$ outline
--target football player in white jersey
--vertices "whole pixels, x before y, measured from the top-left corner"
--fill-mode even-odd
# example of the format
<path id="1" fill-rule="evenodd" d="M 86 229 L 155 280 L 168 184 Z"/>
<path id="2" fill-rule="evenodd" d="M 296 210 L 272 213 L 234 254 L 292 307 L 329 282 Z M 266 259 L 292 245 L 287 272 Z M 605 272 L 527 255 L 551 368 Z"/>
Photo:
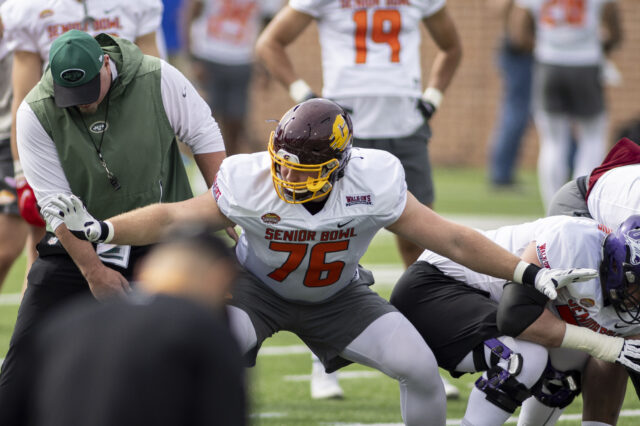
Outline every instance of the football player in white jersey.
<path id="1" fill-rule="evenodd" d="M 434 198 L 426 143 L 431 135 L 427 121 L 438 107 L 460 61 L 462 50 L 456 29 L 443 0 L 374 0 L 370 1 L 354 0 L 331 1 L 323 0 L 289 0 L 289 4 L 280 11 L 260 36 L 256 44 L 256 53 L 274 77 L 287 87 L 293 100 L 300 102 L 315 95 L 307 83 L 295 72 L 293 64 L 285 50 L 314 19 L 317 23 L 322 54 L 323 83 L 322 96 L 334 100 L 350 112 L 354 124 L 354 146 L 388 150 L 402 161 L 409 189 L 422 204 L 431 205 Z M 422 92 L 422 73 L 420 63 L 421 24 L 427 28 L 438 49 L 428 82 L 426 91 Z M 406 267 L 416 260 L 422 250 L 407 240 L 398 239 L 399 250 Z"/>
<path id="2" fill-rule="evenodd" d="M 40 216 L 37 204 L 32 190 L 24 177 L 19 159 L 16 136 L 16 119 L 18 107 L 31 89 L 39 82 L 48 59 L 51 43 L 60 35 L 72 29 L 78 29 L 88 32 L 94 36 L 100 33 L 109 33 L 135 42 L 145 54 L 159 56 L 156 44 L 156 31 L 161 24 L 163 6 L 161 0 L 112 0 L 108 2 L 96 0 L 6 0 L 0 9 L 5 28 L 4 36 L 9 50 L 13 52 L 12 80 L 13 98 L 11 109 L 12 125 L 10 140 L 21 216 L 30 224 L 27 242 L 28 252 L 27 272 L 37 255 L 35 245 L 44 235 L 44 222 Z"/>
<path id="3" fill-rule="evenodd" d="M 555 194 L 549 207 L 549 215 L 568 215 L 586 217 L 592 217 L 609 228 L 615 230 L 629 215 L 640 214 L 640 147 L 630 139 L 622 138 L 612 147 L 604 161 L 588 175 L 570 181 Z M 584 404 L 583 416 L 589 419 L 598 419 L 605 423 L 615 423 L 619 409 L 624 398 L 626 384 L 630 376 L 638 394 L 640 394 L 640 376 L 596 359 L 590 359 L 584 372 L 583 400 Z M 612 391 L 603 396 L 598 390 L 604 386 Z"/>
<path id="4" fill-rule="evenodd" d="M 517 44 L 524 48 L 534 46 L 535 65 L 534 69 L 533 102 L 534 119 L 540 136 L 540 151 L 538 159 L 538 174 L 543 202 L 548 206 L 553 195 L 569 178 L 568 161 L 570 135 L 573 127 L 577 143 L 573 172 L 574 177 L 585 175 L 601 162 L 605 154 L 606 145 L 607 121 L 601 75 L 605 55 L 618 45 L 621 39 L 621 24 L 618 16 L 616 0 L 591 0 L 569 1 L 545 0 L 516 0 L 516 5 L 511 16 L 512 24 L 511 32 Z"/>
<path id="5" fill-rule="evenodd" d="M 416 327 L 432 350 L 440 366 L 459 376 L 467 372 L 486 371 L 478 381 L 470 396 L 463 425 L 495 425 L 504 423 L 519 405 L 523 404 L 519 425 L 552 425 L 580 391 L 580 377 L 589 356 L 640 371 L 640 340 L 626 340 L 622 337 L 640 336 L 640 294 L 635 294 L 640 276 L 640 216 L 631 216 L 613 233 L 592 219 L 563 216 L 553 216 L 520 225 L 504 227 L 484 233 L 490 239 L 526 260 L 548 268 L 572 265 L 600 269 L 600 276 L 585 283 L 571 284 L 558 291 L 558 297 L 544 308 L 548 300 L 539 293 L 516 296 L 515 306 L 513 289 L 522 286 L 506 285 L 506 281 L 475 272 L 428 249 L 404 274 L 394 288 L 391 301 Z M 537 303 L 524 309 L 518 303 L 528 304 L 532 299 Z"/>
<path id="6" fill-rule="evenodd" d="M 627 138 L 621 138 L 611 149 L 602 163 L 588 174 L 573 180 L 564 185 L 554 196 L 548 211 L 549 215 L 557 215 L 561 214 L 590 217 L 614 230 L 627 216 L 640 213 L 640 145 Z"/>
<path id="7" fill-rule="evenodd" d="M 338 1 L 316 0 L 289 0 L 289 5 L 283 8 L 261 35 L 256 44 L 256 52 L 273 76 L 289 89 L 291 97 L 297 102 L 315 96 L 309 86 L 296 72 L 285 48 L 296 39 L 313 20 L 317 22 L 322 55 L 323 84 L 322 96 L 334 100 L 349 111 L 354 123 L 354 147 L 384 149 L 399 158 L 404 169 L 408 188 L 420 202 L 431 207 L 434 195 L 427 144 L 431 134 L 428 121 L 438 107 L 460 61 L 462 49 L 455 26 L 445 5 L 446 0 L 346 0 Z M 424 25 L 438 49 L 426 88 L 423 93 L 420 59 L 421 30 Z M 312 398 L 342 394 L 336 376 L 328 377 L 321 374 L 321 365 L 314 360 L 311 385 Z M 407 267 L 416 260 L 422 250 L 409 240 L 396 236 L 399 252 L 404 263 Z M 448 396 L 457 397 L 459 393 L 457 389 L 445 381 Z"/>
<path id="8" fill-rule="evenodd" d="M 596 270 L 551 270 L 526 263 L 471 229 L 445 220 L 420 203 L 407 191 L 402 167 L 397 159 L 385 151 L 351 148 L 352 126 L 349 116 L 340 106 L 326 99 L 311 99 L 294 107 L 284 115 L 270 139 L 267 152 L 231 156 L 224 160 L 210 193 L 180 203 L 158 204 L 103 221 L 93 218 L 72 194 L 61 194 L 42 210 L 46 217 L 58 217 L 80 237 L 123 244 L 145 244 L 155 242 L 172 223 L 198 219 L 205 220 L 220 228 L 234 224 L 241 226 L 243 231 L 236 249 L 237 258 L 246 271 L 233 289 L 230 309 L 232 324 L 243 352 L 254 356 L 265 338 L 282 329 L 296 333 L 323 362 L 330 372 L 352 361 L 376 368 L 400 382 L 402 419 L 409 425 L 445 425 L 446 401 L 435 358 L 415 328 L 385 300 L 368 288 L 372 277 L 357 264 L 376 232 L 383 227 L 412 240 L 421 247 L 429 247 L 479 272 L 533 285 L 553 298 L 557 289 L 569 283 L 594 277 Z"/>

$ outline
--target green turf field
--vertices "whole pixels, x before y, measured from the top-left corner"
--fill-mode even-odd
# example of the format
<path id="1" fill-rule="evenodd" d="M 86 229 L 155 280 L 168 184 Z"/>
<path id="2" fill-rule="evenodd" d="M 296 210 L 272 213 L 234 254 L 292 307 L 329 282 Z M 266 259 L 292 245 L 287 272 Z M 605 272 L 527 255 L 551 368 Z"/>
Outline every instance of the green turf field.
<path id="1" fill-rule="evenodd" d="M 399 407 L 399 392 L 395 381 L 365 367 L 351 366 L 341 370 L 341 384 L 345 392 L 345 399 L 340 401 L 312 401 L 309 392 L 310 357 L 308 353 L 278 354 L 282 352 L 300 352 L 302 343 L 290 333 L 278 333 L 275 337 L 266 341 L 256 367 L 249 372 L 252 404 L 251 408 L 253 424 L 272 425 L 390 424 L 401 423 Z M 521 185 L 516 192 L 493 191 L 486 187 L 484 174 L 476 170 L 437 169 L 435 175 L 437 198 L 436 210 L 446 215 L 463 218 L 472 223 L 479 218 L 460 215 L 478 215 L 496 219 L 497 224 L 502 218 L 513 221 L 515 216 L 519 218 L 534 218 L 543 214 L 533 173 L 525 173 L 520 177 Z M 13 269 L 2 291 L 3 297 L 0 306 L 0 357 L 6 352 L 17 310 L 16 301 L 6 300 L 6 295 L 19 292 L 23 274 L 24 258 Z M 393 243 L 393 237 L 388 233 L 382 233 L 377 236 L 362 262 L 366 266 L 383 271 L 400 267 L 400 262 Z M 464 414 L 466 400 L 476 376 L 467 375 L 460 379 L 452 381 L 461 389 L 462 397 L 457 401 L 450 401 L 448 405 L 448 424 L 456 425 Z M 640 425 L 640 405 L 630 384 L 627 393 L 620 425 Z M 386 298 L 389 294 L 394 280 L 382 272 L 378 277 L 378 282 L 373 288 Z M 581 400 L 577 400 L 564 413 L 572 415 L 573 420 L 563 420 L 559 424 L 580 425 Z"/>

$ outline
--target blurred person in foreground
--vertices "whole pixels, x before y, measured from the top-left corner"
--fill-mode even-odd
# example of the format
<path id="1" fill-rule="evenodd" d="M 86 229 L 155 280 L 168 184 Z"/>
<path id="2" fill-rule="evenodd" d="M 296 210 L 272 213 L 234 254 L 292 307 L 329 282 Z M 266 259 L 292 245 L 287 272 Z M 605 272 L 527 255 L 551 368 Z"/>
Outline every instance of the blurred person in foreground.
<path id="1" fill-rule="evenodd" d="M 553 1 L 545 0 L 516 0 L 509 24 L 516 45 L 523 49 L 533 49 L 535 61 L 534 69 L 533 100 L 534 118 L 539 135 L 540 149 L 538 160 L 538 177 L 544 206 L 548 207 L 554 194 L 569 178 L 569 157 L 572 125 L 577 145 L 573 170 L 573 177 L 587 174 L 602 161 L 605 155 L 608 117 L 605 106 L 602 71 L 605 58 L 621 41 L 622 33 L 616 0 Z"/>
<path id="2" fill-rule="evenodd" d="M 245 425 L 247 420 L 244 375 L 241 355 L 226 321 L 224 304 L 236 273 L 236 265 L 234 255 L 207 225 L 196 223 L 178 225 L 140 264 L 134 291 L 127 298 L 113 298 L 101 304 L 88 297 L 78 299 L 59 311 L 37 331 L 26 355 L 30 362 L 21 373 L 22 390 L 27 415 L 9 424 L 118 426 L 153 425 L 207 426 L 212 425 Z"/>
<path id="3" fill-rule="evenodd" d="M 249 88 L 254 67 L 254 44 L 259 33 L 280 8 L 283 0 L 184 0 L 183 9 L 183 36 L 192 59 L 191 63 L 193 75 L 198 84 L 204 89 L 206 98 L 222 131 L 228 155 L 249 152 L 250 148 L 247 142 L 248 134 L 246 120 L 248 112 Z"/>

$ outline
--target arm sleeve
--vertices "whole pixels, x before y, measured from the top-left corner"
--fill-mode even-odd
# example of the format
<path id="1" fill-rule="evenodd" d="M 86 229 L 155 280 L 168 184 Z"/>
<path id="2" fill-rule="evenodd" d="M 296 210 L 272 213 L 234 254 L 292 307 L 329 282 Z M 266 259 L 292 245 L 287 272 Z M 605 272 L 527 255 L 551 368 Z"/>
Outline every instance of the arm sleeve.
<path id="1" fill-rule="evenodd" d="M 320 16 L 322 7 L 329 2 L 326 0 L 289 0 L 289 6 L 296 11 L 304 13 L 309 15 L 316 19 Z"/>
<path id="2" fill-rule="evenodd" d="M 376 221 L 383 227 L 389 226 L 398 220 L 402 214 L 405 208 L 407 200 L 407 186 L 403 167 L 398 159 L 394 156 L 384 151 L 380 151 L 381 158 L 373 160 L 378 164 L 387 164 L 384 173 L 380 173 L 367 179 L 372 183 L 371 188 L 375 189 L 376 197 L 374 201 L 376 207 Z"/>
<path id="3" fill-rule="evenodd" d="M 219 170 L 214 179 L 214 182 L 211 188 L 211 192 L 220 210 L 226 217 L 231 218 L 232 216 L 232 207 L 234 203 L 233 195 L 228 185 L 228 178 L 227 180 L 229 160 L 228 162 L 226 158 L 222 163 Z"/>
<path id="4" fill-rule="evenodd" d="M 446 4 L 446 0 L 423 0 L 420 4 L 421 13 L 423 18 L 429 17 L 442 9 Z"/>
<path id="5" fill-rule="evenodd" d="M 180 140 L 188 145 L 194 154 L 200 154 L 224 151 L 225 147 L 219 127 L 212 115 L 209 107 L 186 77 L 170 64 L 162 60 L 161 67 L 161 94 L 164 107 L 169 121 L 173 129 Z"/>
<path id="6" fill-rule="evenodd" d="M 28 104 L 22 102 L 17 113 L 17 133 L 19 154 L 25 177 L 33 190 L 39 205 L 44 206 L 59 193 L 71 194 L 71 190 L 60 162 L 55 144 L 44 129 Z M 64 222 L 59 219 L 52 217 L 44 217 L 54 230 Z"/>
<path id="7" fill-rule="evenodd" d="M 26 2 L 9 1 L 3 4 L 0 8 L 0 12 L 4 27 L 4 40 L 9 51 L 25 51 L 35 53 L 40 55 L 40 50 L 37 42 L 38 38 L 34 31 L 31 20 L 39 18 L 37 16 L 29 18 L 27 11 L 21 10 L 27 8 Z"/>
<path id="8" fill-rule="evenodd" d="M 136 37 L 138 37 L 154 32 L 158 30 L 162 22 L 163 6 L 162 2 L 159 0 L 136 0 L 133 4 L 137 6 L 137 10 L 134 12 L 136 17 L 137 24 Z"/>
<path id="9" fill-rule="evenodd" d="M 536 3 L 540 3 L 536 0 L 515 0 L 515 4 L 518 6 L 528 10 L 533 11 L 536 7 Z"/>
<path id="10" fill-rule="evenodd" d="M 265 18 L 271 18 L 276 15 L 283 5 L 283 0 L 264 0 L 260 2 L 261 6 L 261 16 Z"/>

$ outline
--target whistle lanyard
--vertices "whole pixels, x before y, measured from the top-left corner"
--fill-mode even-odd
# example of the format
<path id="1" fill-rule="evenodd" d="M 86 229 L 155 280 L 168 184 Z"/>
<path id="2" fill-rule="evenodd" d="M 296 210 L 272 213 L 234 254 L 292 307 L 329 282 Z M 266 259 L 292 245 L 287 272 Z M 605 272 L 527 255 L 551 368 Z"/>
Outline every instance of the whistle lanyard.
<path id="1" fill-rule="evenodd" d="M 78 111 L 83 124 L 89 138 L 95 150 L 101 165 L 104 169 L 107 175 L 108 180 L 111 185 L 117 192 L 121 187 L 118 178 L 110 171 L 105 160 L 101 150 L 104 138 L 104 134 L 106 133 L 108 123 L 109 103 L 110 97 L 110 90 L 106 97 L 106 108 L 104 121 L 105 127 L 101 134 L 99 143 L 97 146 L 92 136 L 81 112 Z"/>

